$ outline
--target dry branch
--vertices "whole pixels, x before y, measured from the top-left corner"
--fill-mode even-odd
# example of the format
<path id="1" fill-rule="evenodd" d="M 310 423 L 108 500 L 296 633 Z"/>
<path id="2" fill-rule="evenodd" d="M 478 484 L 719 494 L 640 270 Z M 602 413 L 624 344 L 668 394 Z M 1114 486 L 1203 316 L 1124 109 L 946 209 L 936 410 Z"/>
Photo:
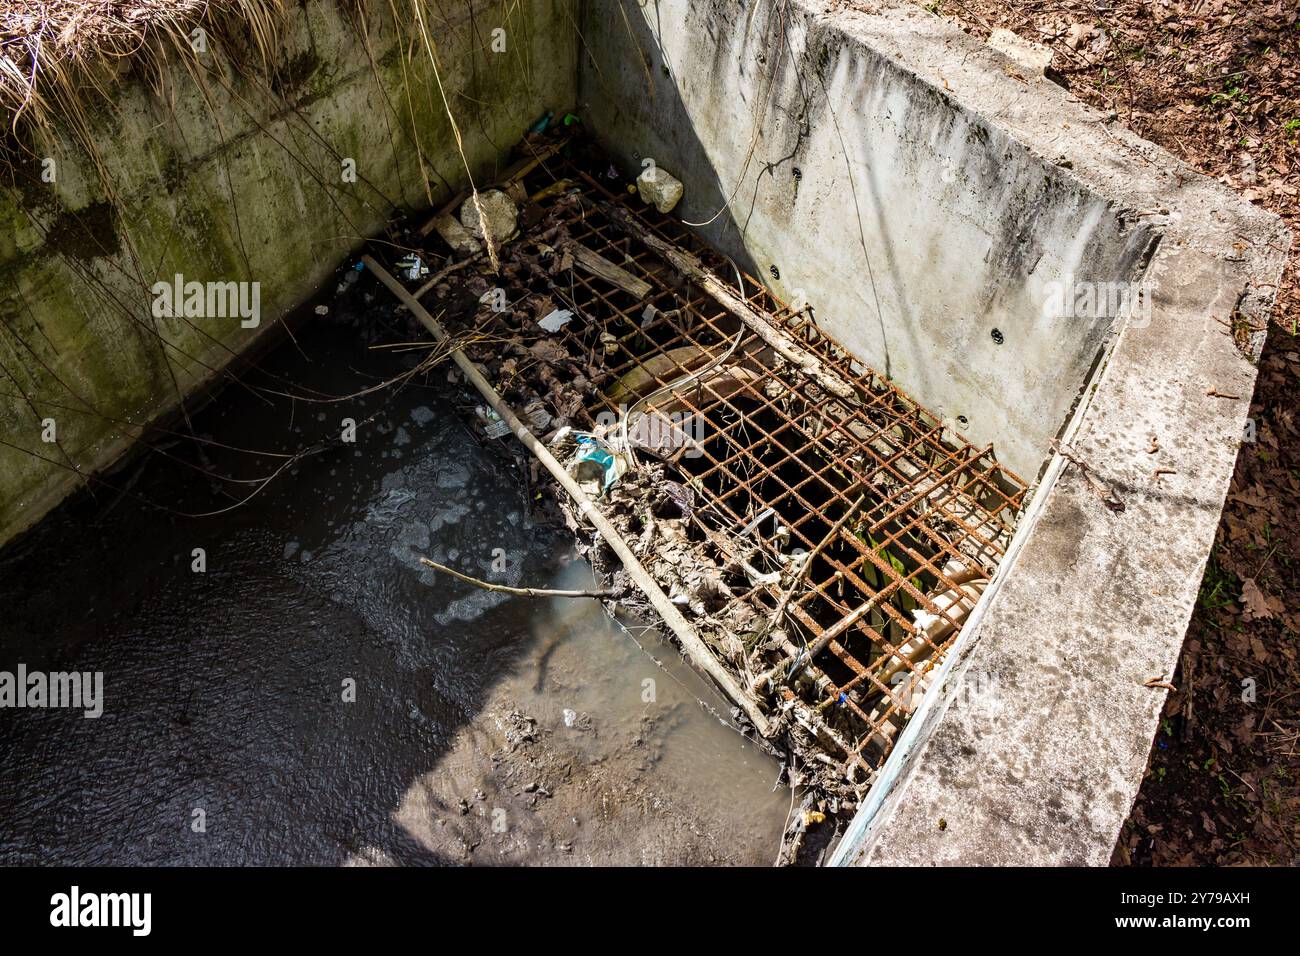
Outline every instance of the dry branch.
<path id="1" fill-rule="evenodd" d="M 580 589 L 576 590 L 515 587 L 487 582 L 433 561 L 425 557 L 420 557 L 419 562 L 481 589 L 494 592 L 513 594 L 518 596 L 556 598 L 613 598 L 618 596 L 619 592 L 612 589 Z"/>

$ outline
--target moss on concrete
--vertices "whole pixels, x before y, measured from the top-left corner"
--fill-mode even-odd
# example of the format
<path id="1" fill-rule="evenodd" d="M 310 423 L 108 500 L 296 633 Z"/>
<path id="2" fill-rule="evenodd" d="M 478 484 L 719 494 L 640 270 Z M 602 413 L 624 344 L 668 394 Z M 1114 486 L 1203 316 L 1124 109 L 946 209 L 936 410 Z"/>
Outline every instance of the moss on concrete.
<path id="1" fill-rule="evenodd" d="M 367 16 L 370 56 L 335 0 L 307 0 L 291 13 L 279 66 L 270 78 L 240 67 L 202 87 L 187 75 L 171 76 L 164 100 L 136 80 L 124 83 L 110 110 L 95 115 L 95 142 L 110 176 L 111 191 L 70 139 L 38 145 L 37 156 L 55 159 L 56 180 L 43 182 L 39 157 L 23 170 L 22 184 L 0 195 L 0 437 L 0 543 L 32 523 L 77 486 L 82 475 L 104 468 L 128 448 L 137 431 L 111 420 L 143 423 L 169 410 L 215 375 L 330 275 L 335 266 L 392 215 L 395 207 L 422 208 L 462 186 L 465 175 L 426 53 L 395 30 L 387 5 L 377 3 Z M 507 152 L 541 111 L 571 108 L 575 97 L 577 43 L 569 0 L 542 0 L 508 8 L 486 0 L 445 7 L 446 20 L 430 22 L 443 83 L 460 122 L 469 165 L 477 177 L 504 166 Z M 201 281 L 257 281 L 261 291 L 261 323 L 257 329 L 241 328 L 238 318 L 154 319 L 149 285 L 177 274 Z M 491 30 L 506 27 L 507 53 L 491 53 Z M 41 441 L 41 420 L 56 420 L 58 444 Z M 343 160 L 355 160 L 357 182 L 344 182 Z"/>

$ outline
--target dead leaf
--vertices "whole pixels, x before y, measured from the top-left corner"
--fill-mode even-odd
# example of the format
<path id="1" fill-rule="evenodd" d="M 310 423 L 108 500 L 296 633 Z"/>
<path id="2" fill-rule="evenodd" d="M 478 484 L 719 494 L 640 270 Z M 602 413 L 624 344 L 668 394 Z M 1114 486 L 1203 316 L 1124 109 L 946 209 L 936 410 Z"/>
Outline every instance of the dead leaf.
<path id="1" fill-rule="evenodd" d="M 1252 620 L 1272 618 L 1274 615 L 1267 598 L 1258 586 L 1254 578 L 1244 578 L 1240 601 L 1245 610 L 1244 618 L 1248 621 Z"/>

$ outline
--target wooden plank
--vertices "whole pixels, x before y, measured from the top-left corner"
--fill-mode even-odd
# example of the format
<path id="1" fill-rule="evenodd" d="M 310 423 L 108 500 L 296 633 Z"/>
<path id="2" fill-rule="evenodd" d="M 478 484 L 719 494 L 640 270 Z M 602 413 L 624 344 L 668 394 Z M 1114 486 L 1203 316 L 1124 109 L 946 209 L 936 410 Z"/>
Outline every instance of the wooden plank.
<path id="1" fill-rule="evenodd" d="M 575 263 L 587 272 L 596 276 L 630 294 L 638 300 L 644 299 L 652 289 L 650 283 L 636 277 L 626 270 L 579 243 L 573 242 L 569 247 L 573 253 Z"/>

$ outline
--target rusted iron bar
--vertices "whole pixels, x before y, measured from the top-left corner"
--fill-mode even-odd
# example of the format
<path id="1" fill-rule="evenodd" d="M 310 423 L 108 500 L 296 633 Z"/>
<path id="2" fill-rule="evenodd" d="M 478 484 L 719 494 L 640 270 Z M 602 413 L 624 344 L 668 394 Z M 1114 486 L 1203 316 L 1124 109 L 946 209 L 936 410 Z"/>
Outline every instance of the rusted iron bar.
<path id="1" fill-rule="evenodd" d="M 658 238 L 628 215 L 614 207 L 605 205 L 604 210 L 613 222 L 660 255 L 686 278 L 694 282 L 725 308 L 751 328 L 780 355 L 827 390 L 844 400 L 856 399 L 857 394 L 853 387 L 791 339 L 788 334 L 776 327 L 750 304 L 732 292 L 726 284 L 703 266 L 697 258 L 688 252 Z"/>

